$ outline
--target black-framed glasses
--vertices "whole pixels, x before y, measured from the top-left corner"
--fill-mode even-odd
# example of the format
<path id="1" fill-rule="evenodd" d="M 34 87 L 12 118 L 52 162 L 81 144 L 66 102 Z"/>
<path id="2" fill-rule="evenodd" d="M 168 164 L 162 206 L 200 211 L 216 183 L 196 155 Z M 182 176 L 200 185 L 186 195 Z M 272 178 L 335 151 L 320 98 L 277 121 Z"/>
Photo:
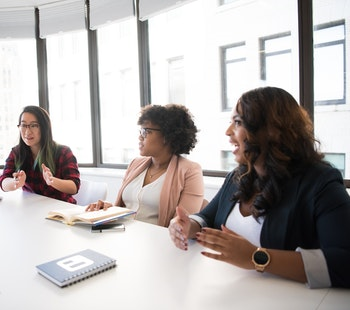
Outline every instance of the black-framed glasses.
<path id="1" fill-rule="evenodd" d="M 31 131 L 37 130 L 39 127 L 39 123 L 33 123 L 29 124 L 20 124 L 16 126 L 22 131 L 26 131 L 26 129 L 29 129 Z"/>
<path id="2" fill-rule="evenodd" d="M 149 133 L 153 131 L 161 131 L 161 129 L 153 128 L 149 128 L 145 127 L 147 128 L 141 128 L 139 132 L 140 135 L 144 138 L 146 138 Z"/>

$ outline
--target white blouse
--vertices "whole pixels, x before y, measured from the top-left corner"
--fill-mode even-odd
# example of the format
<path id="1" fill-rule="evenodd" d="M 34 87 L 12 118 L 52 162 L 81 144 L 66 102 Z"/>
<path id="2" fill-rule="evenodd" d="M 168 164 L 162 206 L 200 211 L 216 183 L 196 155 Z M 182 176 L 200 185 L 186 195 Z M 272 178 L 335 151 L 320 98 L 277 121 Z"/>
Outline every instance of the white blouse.
<path id="1" fill-rule="evenodd" d="M 157 225 L 158 221 L 159 210 L 160 196 L 161 190 L 164 182 L 165 176 L 165 172 L 157 179 L 153 182 L 143 186 L 144 180 L 147 170 L 146 169 L 126 186 L 122 194 L 122 198 L 124 202 L 126 207 L 137 212 L 135 219 Z"/>
<path id="2" fill-rule="evenodd" d="M 243 216 L 240 211 L 239 203 L 236 203 L 235 207 L 232 210 L 229 215 L 225 224 L 227 228 L 244 237 L 253 244 L 258 247 L 260 247 L 260 236 L 263 222 L 263 218 L 259 217 L 258 222 L 252 215 L 248 216 Z"/>

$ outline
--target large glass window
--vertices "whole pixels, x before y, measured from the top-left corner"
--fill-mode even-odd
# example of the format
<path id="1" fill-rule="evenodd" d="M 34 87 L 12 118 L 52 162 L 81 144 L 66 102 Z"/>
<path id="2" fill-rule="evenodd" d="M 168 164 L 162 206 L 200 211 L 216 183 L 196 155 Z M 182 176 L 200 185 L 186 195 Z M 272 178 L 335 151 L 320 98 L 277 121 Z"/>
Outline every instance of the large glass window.
<path id="1" fill-rule="evenodd" d="M 340 22 L 332 22 L 325 24 L 316 26 L 314 33 L 314 65 L 315 73 L 314 77 L 315 89 L 315 104 L 345 104 L 345 45 L 345 27 L 344 20 Z M 332 81 L 332 87 L 329 87 L 329 81 Z"/>
<path id="2" fill-rule="evenodd" d="M 244 42 L 225 47 L 222 48 L 222 56 L 223 64 L 222 68 L 223 76 L 222 81 L 223 85 L 223 109 L 230 111 L 232 110 L 241 94 L 246 91 L 249 86 L 249 75 L 247 69 L 247 61 L 246 56 L 247 54 L 245 42 Z"/>
<path id="3" fill-rule="evenodd" d="M 17 127 L 19 114 L 20 114 L 24 106 L 31 105 L 39 105 L 38 96 L 38 81 L 36 55 L 36 44 L 34 39 L 19 39 L 17 40 L 0 40 L 0 142 L 0 165 L 3 165 L 12 147 L 18 143 L 19 135 Z"/>
<path id="4" fill-rule="evenodd" d="M 132 159 L 138 154 L 138 130 L 137 121 L 140 108 L 139 79 L 137 37 L 136 21 L 132 18 L 121 22 L 106 25 L 97 30 L 99 58 L 98 61 L 99 67 L 100 100 L 101 122 L 102 162 L 106 164 L 110 163 L 115 164 L 129 164 Z"/>
<path id="5" fill-rule="evenodd" d="M 342 154 L 335 156 L 327 155 L 327 159 L 336 167 L 341 170 L 346 179 L 350 179 L 350 144 L 348 143 L 350 134 L 350 103 L 348 95 L 350 91 L 350 85 L 347 78 L 350 66 L 349 55 L 349 39 L 347 35 L 346 27 L 349 23 L 350 19 L 349 10 L 344 9 L 350 6 L 350 0 L 325 1 L 317 0 L 313 0 L 314 44 L 314 78 L 315 108 L 314 112 L 315 132 L 321 143 L 322 150 L 328 154 Z M 346 160 L 342 164 L 341 160 Z"/>
<path id="6" fill-rule="evenodd" d="M 260 39 L 260 46 L 261 54 L 260 52 L 261 66 L 261 80 L 265 81 L 266 85 L 271 85 L 282 88 L 290 92 L 293 92 L 293 84 L 292 75 L 293 70 L 292 47 L 293 44 L 290 32 L 279 34 L 266 37 Z"/>
<path id="7" fill-rule="evenodd" d="M 88 55 L 87 35 L 86 31 L 79 31 L 77 32 L 70 32 L 62 34 L 49 36 L 47 39 L 48 73 L 49 97 L 49 109 L 52 122 L 54 139 L 59 143 L 67 145 L 72 149 L 79 163 L 92 163 L 92 137 L 91 116 L 90 99 Z"/>
<path id="8" fill-rule="evenodd" d="M 297 0 L 283 0 L 283 7 L 280 0 L 270 0 L 254 1 L 250 0 L 228 1 L 196 0 L 174 9 L 149 18 L 149 30 L 152 104 L 167 104 L 174 95 L 170 95 L 172 75 L 176 73 L 177 91 L 182 94 L 176 97 L 183 100 L 176 103 L 185 104 L 195 117 L 196 124 L 200 131 L 198 144 L 188 157 L 200 163 L 205 170 L 225 170 L 232 167 L 228 162 L 231 158 L 226 155 L 232 150 L 225 134 L 232 108 L 243 91 L 264 85 L 281 86 L 281 82 L 295 97 L 299 98 L 298 70 L 299 66 L 298 55 L 298 35 Z M 180 75 L 169 67 L 169 59 L 183 59 L 183 67 Z M 263 65 L 260 57 L 263 52 L 265 56 Z M 260 45 L 261 39 L 264 38 L 263 51 Z M 261 76 L 262 64 L 265 75 Z M 181 77 L 183 82 L 178 82 Z"/>

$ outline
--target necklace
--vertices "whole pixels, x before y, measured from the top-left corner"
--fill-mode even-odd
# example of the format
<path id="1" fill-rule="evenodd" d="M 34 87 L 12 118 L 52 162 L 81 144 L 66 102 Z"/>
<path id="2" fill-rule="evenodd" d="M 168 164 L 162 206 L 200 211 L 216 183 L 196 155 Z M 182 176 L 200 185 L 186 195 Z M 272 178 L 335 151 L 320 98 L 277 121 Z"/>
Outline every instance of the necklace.
<path id="1" fill-rule="evenodd" d="M 148 169 L 149 178 L 151 179 L 155 176 L 162 172 L 163 171 L 167 170 L 165 169 L 167 168 L 163 168 L 157 171 L 152 174 L 150 169 Z"/>

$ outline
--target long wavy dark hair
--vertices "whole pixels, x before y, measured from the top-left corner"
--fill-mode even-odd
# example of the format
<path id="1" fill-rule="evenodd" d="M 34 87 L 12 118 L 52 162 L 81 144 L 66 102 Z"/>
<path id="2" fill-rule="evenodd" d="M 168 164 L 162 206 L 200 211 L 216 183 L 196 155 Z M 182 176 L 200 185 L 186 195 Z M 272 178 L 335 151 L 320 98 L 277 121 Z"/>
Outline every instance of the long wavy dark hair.
<path id="1" fill-rule="evenodd" d="M 314 135 L 312 122 L 306 110 L 298 104 L 291 94 L 281 88 L 271 87 L 264 87 L 248 91 L 241 96 L 236 105 L 236 111 L 241 117 L 243 126 L 247 132 L 247 138 L 245 142 L 245 152 L 246 164 L 240 164 L 234 173 L 234 181 L 239 182 L 238 191 L 233 199 L 248 201 L 254 197 L 252 212 L 255 218 L 266 214 L 270 208 L 278 203 L 281 197 L 281 191 L 284 181 L 299 173 L 311 163 L 323 162 L 323 155 L 318 148 L 320 144 Z M 265 177 L 258 177 L 253 165 L 261 154 L 265 171 Z"/>
<path id="2" fill-rule="evenodd" d="M 166 142 L 170 147 L 173 154 L 177 155 L 184 154 L 189 154 L 190 152 L 195 146 L 197 142 L 197 128 L 193 120 L 193 116 L 185 106 L 176 104 L 169 104 L 164 106 L 158 105 L 147 105 L 141 110 L 141 114 L 138 120 L 138 125 L 142 125 L 144 122 L 149 121 L 154 124 L 159 126 L 162 134 Z"/>
<path id="3" fill-rule="evenodd" d="M 55 156 L 58 146 L 58 144 L 53 140 L 51 123 L 50 118 L 48 112 L 44 109 L 38 106 L 26 106 L 20 114 L 18 124 L 20 124 L 23 113 L 29 113 L 35 115 L 38 121 L 41 134 L 41 138 L 40 143 L 41 147 L 34 164 L 34 169 L 37 165 L 41 171 L 41 164 L 44 163 L 52 172 L 54 174 L 56 169 L 55 164 Z M 27 156 L 32 156 L 31 153 L 30 147 L 25 144 L 20 134 L 19 141 L 19 152 L 16 157 L 15 162 L 16 170 L 21 168 Z"/>

